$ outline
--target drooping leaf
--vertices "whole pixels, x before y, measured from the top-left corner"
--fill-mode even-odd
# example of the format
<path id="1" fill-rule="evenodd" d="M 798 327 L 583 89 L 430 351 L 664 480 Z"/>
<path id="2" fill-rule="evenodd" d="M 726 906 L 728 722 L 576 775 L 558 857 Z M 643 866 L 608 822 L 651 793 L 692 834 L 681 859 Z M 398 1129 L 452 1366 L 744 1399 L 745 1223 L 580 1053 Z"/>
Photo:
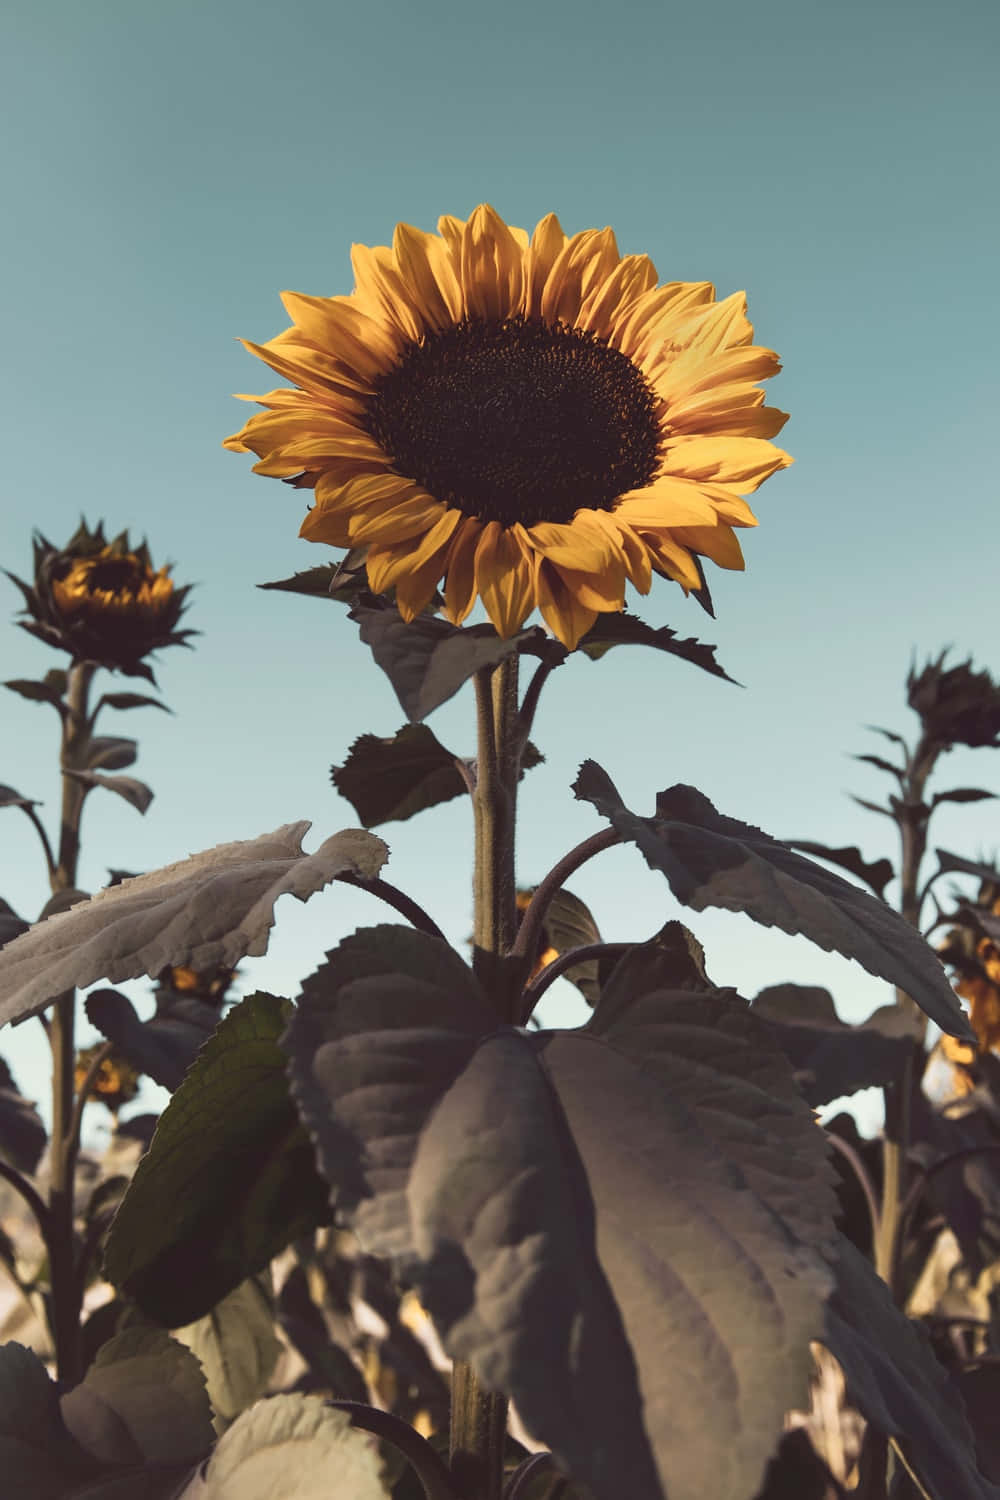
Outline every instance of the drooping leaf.
<path id="1" fill-rule="evenodd" d="M 419 722 L 452 696 L 475 673 L 521 651 L 541 649 L 547 639 L 540 627 L 531 627 L 506 640 L 500 639 L 490 624 L 459 628 L 436 616 L 422 615 L 410 622 L 404 621 L 395 607 L 382 602 L 359 603 L 349 614 L 359 625 L 361 638 L 371 649 L 376 662 L 388 678 L 409 721 Z"/>
<path id="2" fill-rule="evenodd" d="M 300 842 L 311 824 L 303 820 L 254 839 L 222 845 L 102 891 L 74 909 L 37 924 L 0 951 L 0 1024 L 29 1015 L 55 995 L 73 986 L 84 987 L 103 979 L 115 982 L 160 972 L 167 964 L 186 963 L 197 969 L 235 965 L 240 957 L 264 954 L 278 896 L 289 893 L 304 901 L 343 871 L 367 880 L 376 877 L 389 852 L 381 839 L 360 830 L 346 830 L 327 839 L 314 854 L 304 854 Z"/>
<path id="3" fill-rule="evenodd" d="M 295 574 L 290 578 L 258 585 L 263 590 L 280 590 L 316 597 L 328 598 L 343 604 L 354 605 L 362 595 L 368 594 L 368 584 L 365 564 L 366 548 L 349 549 L 339 563 L 324 564 Z"/>
<path id="4" fill-rule="evenodd" d="M 96 708 L 106 705 L 117 710 L 124 711 L 146 706 L 154 706 L 169 713 L 173 713 L 171 709 L 159 699 L 150 696 L 128 692 L 103 693 Z"/>
<path id="5" fill-rule="evenodd" d="M 899 781 L 904 775 L 904 769 L 878 756 L 871 754 L 855 754 L 851 758 L 870 764 L 883 771 L 893 775 Z"/>
<path id="6" fill-rule="evenodd" d="M 38 1356 L 20 1344 L 11 1342 L 0 1346 L 0 1472 L 9 1495 L 32 1500 L 62 1500 L 82 1486 L 93 1467 L 67 1433 L 60 1418 L 57 1389 Z"/>
<path id="7" fill-rule="evenodd" d="M 885 1286 L 868 1261 L 847 1241 L 842 1239 L 836 1262 L 837 1288 L 827 1307 L 826 1328 L 821 1338 L 845 1370 L 850 1400 L 881 1433 L 896 1438 L 933 1500 L 996 1500 L 997 1490 L 977 1472 L 974 1443 L 960 1395 L 945 1369 L 937 1361 L 926 1335 L 897 1309 Z"/>
<path id="8" fill-rule="evenodd" d="M 40 805 L 36 799 L 26 798 L 13 788 L 5 785 L 0 785 L 0 807 L 12 806 L 28 808 Z"/>
<path id="9" fill-rule="evenodd" d="M 65 688 L 65 680 L 61 686 L 57 682 L 48 680 L 55 675 L 51 673 L 41 680 L 23 679 L 6 680 L 2 685 L 29 701 L 48 703 L 64 712 L 63 695 Z M 65 679 L 64 673 L 58 675 Z"/>
<path id="10" fill-rule="evenodd" d="M 891 742 L 896 744 L 903 748 L 905 753 L 907 750 L 907 745 L 904 737 L 883 727 L 875 725 L 865 725 L 864 727 L 871 731 L 879 734 Z"/>
<path id="11" fill-rule="evenodd" d="M 294 1090 L 342 1209 L 351 1207 L 364 1248 L 399 1260 L 453 1357 L 470 1360 L 487 1386 L 510 1394 L 532 1436 L 551 1448 L 597 1499 L 745 1500 L 759 1484 L 788 1408 L 802 1402 L 808 1383 L 808 1341 L 819 1329 L 829 1279 L 820 1255 L 831 1235 L 833 1207 L 823 1138 L 795 1087 L 789 1066 L 739 997 L 703 986 L 676 992 L 659 987 L 656 946 L 636 949 L 615 970 L 586 1029 L 525 1034 L 495 1025 L 470 973 L 441 941 L 405 929 L 376 928 L 349 938 L 308 981 L 287 1036 Z"/>
<path id="12" fill-rule="evenodd" d="M 935 793 L 931 800 L 931 809 L 942 803 L 968 804 L 987 800 L 995 800 L 997 795 L 987 790 L 972 788 L 956 788 L 951 790 Z"/>
<path id="13" fill-rule="evenodd" d="M 85 1003 L 88 1019 L 138 1070 L 172 1091 L 177 1089 L 198 1051 L 215 1029 L 219 1019 L 219 1012 L 196 998 L 178 997 L 166 1012 L 155 1014 L 149 1021 L 142 1021 L 128 998 L 112 988 L 91 991 Z"/>
<path id="14" fill-rule="evenodd" d="M 623 612 L 615 613 L 600 613 L 594 624 L 581 639 L 576 649 L 596 661 L 617 645 L 634 644 L 644 645 L 681 657 L 709 673 L 740 686 L 715 659 L 716 647 L 691 638 L 682 639 L 669 627 L 654 628 L 636 617 Z"/>
<path id="15" fill-rule="evenodd" d="M 465 794 L 467 788 L 456 766 L 454 755 L 443 746 L 429 728 L 422 724 L 409 724 L 388 739 L 365 733 L 354 742 L 343 765 L 332 767 L 331 778 L 336 788 L 354 807 L 363 826 L 370 828 L 392 820 L 404 820 L 426 809 Z"/>
<path id="16" fill-rule="evenodd" d="M 853 874 L 867 885 L 880 897 L 884 899 L 884 889 L 895 874 L 891 861 L 885 857 L 873 862 L 866 861 L 857 846 L 832 847 L 818 842 L 801 840 L 786 840 L 789 847 L 837 865 Z"/>
<path id="17" fill-rule="evenodd" d="M 981 880 L 993 883 L 1000 882 L 1000 868 L 995 864 L 973 861 L 938 848 L 935 850 L 939 863 L 939 873 L 955 873 L 971 875 Z"/>
<path id="18" fill-rule="evenodd" d="M 0 1057 L 0 1156 L 24 1173 L 33 1176 L 47 1143 L 46 1129 L 34 1103 L 22 1095 L 5 1060 Z"/>
<path id="19" fill-rule="evenodd" d="M 185 1326 L 204 1316 L 243 1281 L 260 1270 L 291 1241 L 329 1220 L 328 1188 L 315 1169 L 312 1148 L 290 1098 L 284 1056 L 277 1044 L 292 1011 L 291 1003 L 259 992 L 228 1012 L 161 1116 L 150 1150 L 143 1157 L 111 1229 L 104 1263 L 105 1276 L 135 1299 L 147 1316 L 168 1327 Z"/>
<path id="20" fill-rule="evenodd" d="M 30 924 L 18 916 L 6 901 L 0 898 L 0 948 L 29 929 Z"/>
<path id="21" fill-rule="evenodd" d="M 814 1108 L 867 1087 L 886 1085 L 900 1077 L 906 1060 L 919 1040 L 919 1029 L 912 1014 L 893 1004 L 882 1007 L 860 1025 L 847 1025 L 838 1018 L 831 995 L 826 989 L 788 983 L 762 989 L 753 1002 L 754 1012 L 766 1023 L 776 1043 L 790 1059 L 806 1099 Z"/>
<path id="22" fill-rule="evenodd" d="M 178 1465 L 196 1461 L 205 1455 L 215 1439 L 205 1381 L 200 1364 L 188 1350 L 160 1330 L 141 1326 L 126 1328 L 102 1347 L 81 1382 L 59 1400 L 64 1423 L 81 1447 L 100 1462 L 113 1465 L 144 1464 Z"/>
<path id="23" fill-rule="evenodd" d="M 199 1320 L 175 1330 L 174 1337 L 195 1355 L 204 1374 L 212 1410 L 228 1424 L 264 1394 L 283 1347 L 275 1332 L 275 1317 L 272 1300 L 259 1277 L 253 1277 L 243 1282 Z"/>
<path id="24" fill-rule="evenodd" d="M 366 1434 L 352 1427 L 348 1413 L 328 1406 L 318 1396 L 283 1393 L 246 1411 L 222 1437 L 207 1464 L 183 1491 L 177 1500 L 277 1500 L 332 1500 L 390 1500 L 382 1481 L 377 1447 Z"/>
<path id="25" fill-rule="evenodd" d="M 573 787 L 577 797 L 591 802 L 623 838 L 636 843 L 650 866 L 664 873 L 677 899 L 699 911 L 711 906 L 744 913 L 760 923 L 807 937 L 823 948 L 857 960 L 870 972 L 900 987 L 947 1032 L 970 1039 L 973 1033 L 936 955 L 916 930 L 887 905 L 793 851 L 790 846 L 741 821 L 718 813 L 709 799 L 693 788 L 679 784 L 658 795 L 656 813 L 649 819 L 628 811 L 606 772 L 593 761 L 585 761 Z"/>
<path id="26" fill-rule="evenodd" d="M 87 761 L 87 770 L 122 770 L 135 763 L 138 752 L 137 742 L 132 738 L 95 736 L 91 739 Z"/>
<path id="27" fill-rule="evenodd" d="M 138 779 L 119 775 L 109 776 L 97 772 L 68 769 L 63 772 L 89 788 L 101 787 L 114 792 L 143 814 L 147 811 L 154 797 L 152 789 Z"/>
<path id="28" fill-rule="evenodd" d="M 561 888 L 554 895 L 546 912 L 544 924 L 544 940 L 560 955 L 573 949 L 601 941 L 599 929 L 589 909 L 583 901 L 565 888 Z M 599 964 L 597 958 L 584 961 L 565 972 L 564 977 L 577 987 L 592 1007 L 596 1004 L 600 993 Z"/>

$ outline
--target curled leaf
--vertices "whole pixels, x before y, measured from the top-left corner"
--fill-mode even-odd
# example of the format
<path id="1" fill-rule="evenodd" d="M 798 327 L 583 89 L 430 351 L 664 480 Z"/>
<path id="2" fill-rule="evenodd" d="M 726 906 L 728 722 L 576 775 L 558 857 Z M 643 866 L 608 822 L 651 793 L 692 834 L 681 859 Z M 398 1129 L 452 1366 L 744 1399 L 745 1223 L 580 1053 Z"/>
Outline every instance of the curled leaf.
<path id="1" fill-rule="evenodd" d="M 242 957 L 264 954 L 278 896 L 289 893 L 304 901 L 344 871 L 365 879 L 375 878 L 388 855 L 385 843 L 365 831 L 349 829 L 330 837 L 312 854 L 303 853 L 300 841 L 311 824 L 303 820 L 254 839 L 221 845 L 104 890 L 68 911 L 41 922 L 0 950 L 0 1023 L 18 1020 L 43 1007 L 53 995 L 105 979 L 114 982 L 156 973 L 169 964 L 187 963 L 196 969 L 234 965 Z"/>

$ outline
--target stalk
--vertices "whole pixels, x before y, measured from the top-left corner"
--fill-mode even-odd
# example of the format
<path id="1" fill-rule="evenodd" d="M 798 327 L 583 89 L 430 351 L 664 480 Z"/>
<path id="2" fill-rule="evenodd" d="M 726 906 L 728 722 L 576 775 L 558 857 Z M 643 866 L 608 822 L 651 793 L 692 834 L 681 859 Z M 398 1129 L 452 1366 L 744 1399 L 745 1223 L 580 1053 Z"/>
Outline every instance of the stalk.
<path id="1" fill-rule="evenodd" d="M 75 1021 L 75 991 L 71 990 L 56 998 L 48 1031 L 52 1057 L 52 1114 L 51 1179 L 49 1201 L 49 1247 L 51 1291 L 51 1321 L 59 1380 L 74 1383 L 79 1377 L 80 1328 L 75 1270 L 74 1183 L 79 1131 L 74 1115 Z M 60 759 L 62 774 L 62 802 L 58 860 L 49 880 L 54 893 L 76 886 L 80 839 L 80 821 L 87 788 L 65 772 L 84 768 L 91 737 L 88 715 L 89 688 L 97 667 L 87 662 L 74 664 L 69 670 Z"/>
<path id="2" fill-rule="evenodd" d="M 475 836 L 474 896 L 474 970 L 502 1023 L 517 1023 L 518 990 L 511 980 L 515 966 L 507 959 L 516 937 L 515 823 L 520 754 L 517 690 L 517 656 L 476 674 L 477 734 L 477 773 L 473 797 Z M 506 1398 L 483 1387 L 469 1363 L 457 1361 L 453 1367 L 450 1436 L 450 1465 L 457 1487 L 468 1500 L 499 1500 L 502 1485 L 507 1408 Z"/>
<path id="3" fill-rule="evenodd" d="M 903 990 L 896 989 L 896 1003 L 918 1018 L 921 1026 L 921 1039 L 915 1042 L 899 1079 L 884 1089 L 886 1119 L 883 1143 L 883 1183 L 878 1232 L 875 1238 L 875 1269 L 894 1293 L 907 1191 L 907 1161 L 911 1130 L 911 1103 L 926 1019 Z M 912 755 L 908 755 L 902 782 L 903 797 L 894 807 L 901 840 L 900 883 L 900 911 L 904 918 L 919 929 L 922 904 L 918 877 L 926 849 L 929 817 L 924 802 L 925 787 L 939 753 L 937 746 L 922 735 Z"/>

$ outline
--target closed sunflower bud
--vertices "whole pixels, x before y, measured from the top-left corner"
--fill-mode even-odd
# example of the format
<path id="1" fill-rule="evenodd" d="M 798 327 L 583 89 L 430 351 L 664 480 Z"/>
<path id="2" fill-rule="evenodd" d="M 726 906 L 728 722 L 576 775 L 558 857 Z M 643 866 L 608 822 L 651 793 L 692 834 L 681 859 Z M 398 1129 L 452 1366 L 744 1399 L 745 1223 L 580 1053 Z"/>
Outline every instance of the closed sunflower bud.
<path id="1" fill-rule="evenodd" d="M 960 744 L 970 747 L 1000 747 L 1000 688 L 987 671 L 973 672 L 971 660 L 948 669 L 944 668 L 945 653 L 930 662 L 918 673 L 912 668 L 907 680 L 908 705 L 920 716 L 925 736 L 945 748 Z"/>
<path id="2" fill-rule="evenodd" d="M 67 651 L 75 662 L 88 661 L 112 670 L 153 680 L 153 675 L 144 658 L 167 645 L 185 644 L 194 631 L 176 630 L 190 587 L 175 587 L 168 567 L 154 569 L 146 544 L 130 547 L 127 530 L 108 543 L 100 523 L 92 533 L 84 522 L 66 545 L 58 549 L 37 533 L 34 542 L 34 581 L 31 585 L 8 573 L 24 595 L 26 619 L 17 621 L 24 629 L 55 648 Z"/>

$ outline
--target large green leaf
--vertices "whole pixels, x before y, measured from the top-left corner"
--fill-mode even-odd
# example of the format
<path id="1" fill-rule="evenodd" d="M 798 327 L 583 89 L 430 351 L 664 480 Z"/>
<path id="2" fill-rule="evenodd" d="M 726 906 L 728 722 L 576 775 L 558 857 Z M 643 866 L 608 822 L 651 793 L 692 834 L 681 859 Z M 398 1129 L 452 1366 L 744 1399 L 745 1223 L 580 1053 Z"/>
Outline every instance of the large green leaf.
<path id="1" fill-rule="evenodd" d="M 897 1439 L 932 1500 L 998 1500 L 1000 1491 L 977 1471 L 973 1437 L 958 1388 L 936 1358 L 926 1335 L 900 1312 L 868 1261 L 847 1241 L 841 1239 L 837 1257 L 836 1290 L 828 1305 L 826 1328 L 821 1338 L 845 1370 L 850 1400 L 880 1432 Z"/>
<path id="2" fill-rule="evenodd" d="M 48 1376 L 40 1359 L 31 1351 L 17 1343 L 0 1345 L 0 1473 L 7 1494 L 29 1500 L 65 1500 L 96 1466 L 70 1438 L 60 1419 L 57 1388 Z"/>
<path id="3" fill-rule="evenodd" d="M 699 911 L 713 906 L 744 913 L 762 924 L 807 937 L 821 947 L 859 961 L 868 971 L 903 989 L 945 1032 L 971 1040 L 975 1037 L 936 955 L 914 927 L 884 903 L 795 852 L 791 847 L 747 823 L 719 814 L 708 798 L 692 787 L 678 784 L 659 794 L 653 818 L 639 816 L 626 808 L 608 774 L 592 760 L 584 761 L 574 786 L 576 797 L 591 802 L 625 840 L 636 843 L 650 866 L 665 875 L 677 900 Z"/>
<path id="4" fill-rule="evenodd" d="M 188 1324 L 208 1313 L 219 1301 L 292 1241 L 329 1219 L 328 1188 L 315 1170 L 312 1150 L 290 1098 L 284 1057 L 277 1043 L 292 1011 L 291 1003 L 260 992 L 246 999 L 225 1017 L 168 1105 L 111 1227 L 104 1263 L 106 1277 L 133 1297 L 148 1316 L 170 1328 Z"/>
<path id="5" fill-rule="evenodd" d="M 233 967 L 240 957 L 264 954 L 278 896 L 288 893 L 303 901 L 344 871 L 363 879 L 376 877 L 389 851 L 376 836 L 351 828 L 329 838 L 312 854 L 303 853 L 301 841 L 310 824 L 303 820 L 254 839 L 221 845 L 109 888 L 36 925 L 0 950 L 0 1023 L 19 1019 L 43 1007 L 54 995 L 104 979 L 115 982 L 157 973 L 167 965 L 182 963 L 198 969 Z"/>
<path id="6" fill-rule="evenodd" d="M 829 1278 L 822 1253 L 830 1237 L 834 1205 L 823 1137 L 794 1084 L 790 1067 L 740 998 L 697 980 L 671 991 L 656 943 L 631 951 L 608 980 L 592 1020 L 582 1031 L 523 1033 L 495 1024 L 470 972 L 442 941 L 404 929 L 382 927 L 349 938 L 307 982 L 286 1039 L 294 1090 L 342 1209 L 351 1207 L 365 1249 L 395 1258 L 427 1307 L 452 1357 L 470 1360 L 487 1386 L 510 1394 L 532 1435 L 552 1449 L 598 1500 L 743 1500 L 756 1489 L 780 1434 L 783 1412 L 807 1399 L 810 1339 L 818 1336 Z"/>
<path id="7" fill-rule="evenodd" d="M 898 1080 L 920 1037 L 920 1029 L 911 1011 L 892 1004 L 881 1007 L 861 1025 L 849 1025 L 839 1020 L 831 994 L 824 988 L 787 983 L 766 988 L 753 1001 L 754 1012 L 768 1025 L 775 1041 L 789 1057 L 805 1097 L 815 1107 L 868 1087 L 881 1086 Z"/>
<path id="8" fill-rule="evenodd" d="M 612 613 L 600 613 L 595 622 L 581 639 L 576 649 L 594 660 L 598 660 L 615 646 L 626 644 L 644 645 L 682 658 L 711 674 L 738 685 L 715 659 L 716 647 L 691 638 L 682 639 L 669 627 L 654 628 L 638 618 L 625 612 Z"/>
<path id="9" fill-rule="evenodd" d="M 357 605 L 349 616 L 359 624 L 361 639 L 370 647 L 376 663 L 388 677 L 408 720 L 418 723 L 453 695 L 475 673 L 520 652 L 541 650 L 547 639 L 540 627 L 533 627 L 503 641 L 490 624 L 459 628 L 436 616 L 422 615 L 406 623 L 394 606 L 369 595 L 369 602 Z"/>
<path id="10" fill-rule="evenodd" d="M 274 1306 L 268 1289 L 269 1275 L 246 1280 L 201 1318 L 175 1331 L 174 1337 L 193 1352 L 203 1372 L 213 1412 L 227 1424 L 265 1394 L 271 1376 L 284 1347 L 276 1336 Z"/>
<path id="11" fill-rule="evenodd" d="M 160 1330 L 137 1326 L 124 1329 L 101 1348 L 82 1382 L 62 1396 L 60 1404 L 64 1423 L 83 1448 L 100 1462 L 111 1465 L 186 1464 L 202 1459 L 212 1445 L 215 1436 L 204 1376 L 197 1360 L 187 1349 Z"/>
<path id="12" fill-rule="evenodd" d="M 873 862 L 866 861 L 857 846 L 832 847 L 815 841 L 786 840 L 789 846 L 801 852 L 835 864 L 853 874 L 871 888 L 877 896 L 884 897 L 885 886 L 894 878 L 895 871 L 890 861 L 885 857 Z"/>
<path id="13" fill-rule="evenodd" d="M 331 768 L 331 779 L 338 792 L 352 804 L 363 826 L 369 828 L 394 820 L 402 820 L 466 793 L 466 785 L 457 768 L 455 756 L 442 745 L 430 729 L 422 724 L 408 724 L 393 736 L 384 738 L 369 734 L 362 735 L 351 745 L 345 764 Z"/>

